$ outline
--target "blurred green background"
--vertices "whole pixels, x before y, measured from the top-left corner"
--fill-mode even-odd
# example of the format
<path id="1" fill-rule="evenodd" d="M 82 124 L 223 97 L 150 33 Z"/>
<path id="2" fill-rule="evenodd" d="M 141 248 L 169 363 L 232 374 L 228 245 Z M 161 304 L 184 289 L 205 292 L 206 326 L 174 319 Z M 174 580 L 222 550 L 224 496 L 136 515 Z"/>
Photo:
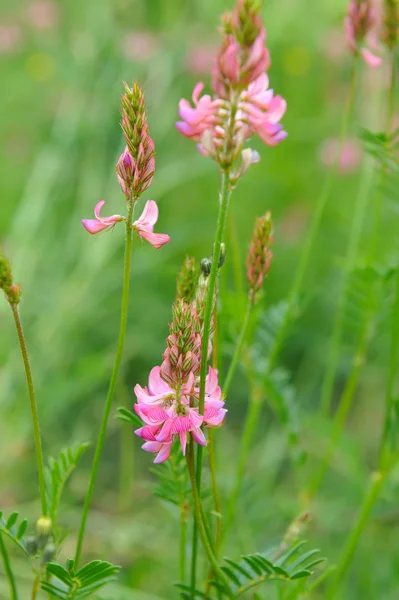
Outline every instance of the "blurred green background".
<path id="1" fill-rule="evenodd" d="M 104 214 L 123 212 L 124 199 L 115 177 L 114 166 L 123 146 L 118 113 L 123 80 L 138 79 L 144 89 L 151 134 L 156 144 L 157 169 L 152 187 L 143 195 L 159 202 L 160 214 L 157 231 L 170 233 L 172 242 L 160 250 L 135 242 L 128 334 L 117 404 L 133 404 L 133 385 L 145 383 L 150 368 L 160 362 L 175 292 L 175 278 L 186 253 L 200 258 L 210 254 L 216 221 L 218 174 L 213 162 L 200 156 L 193 143 L 179 136 L 174 126 L 179 98 L 189 96 L 198 79 L 208 84 L 220 13 L 232 7 L 228 0 L 32 0 L 15 0 L 0 7 L 0 57 L 2 89 L 0 96 L 0 243 L 23 290 L 22 313 L 34 372 L 46 455 L 57 455 L 61 448 L 74 442 L 96 439 L 116 344 L 119 315 L 123 245 L 122 228 L 91 238 L 82 227 L 79 219 L 91 217 L 95 203 L 106 199 Z M 233 195 L 231 232 L 238 237 L 243 265 L 254 218 L 271 209 L 275 223 L 274 260 L 261 310 L 282 301 L 288 292 L 340 126 L 352 61 L 345 45 L 342 23 L 346 0 L 311 2 L 304 0 L 266 0 L 263 10 L 272 60 L 271 86 L 289 102 L 284 125 L 290 137 L 275 149 L 253 142 L 262 159 L 245 177 Z M 357 125 L 382 128 L 382 112 L 373 123 L 368 110 L 387 81 L 385 69 L 362 72 L 351 131 L 352 140 L 329 201 L 307 278 L 304 308 L 287 341 L 280 362 L 293 390 L 299 425 L 299 444 L 294 449 L 277 415 L 265 404 L 256 436 L 228 552 L 232 557 L 277 543 L 301 507 L 301 492 L 322 454 L 331 423 L 316 416 L 328 346 L 359 175 L 362 150 L 355 137 Z M 121 427 L 129 427 L 112 417 L 85 544 L 86 558 L 106 558 L 124 566 L 120 585 L 99 594 L 101 598 L 149 600 L 177 597 L 177 513 L 151 494 L 151 456 L 141 451 L 138 438 L 132 442 L 133 489 L 129 491 L 130 503 L 121 510 L 118 502 Z M 375 319 L 370 351 L 350 419 L 318 498 L 305 537 L 334 564 L 352 525 L 376 460 L 382 417 L 387 366 L 389 325 L 385 303 Z M 0 298 L 0 508 L 35 519 L 39 512 L 32 436 L 25 382 L 10 311 Z M 399 597 L 397 485 L 398 472 L 389 481 L 365 531 L 340 597 L 347 599 L 393 600 Z M 239 371 L 229 396 L 227 425 L 217 434 L 222 497 L 227 499 L 232 483 L 236 451 L 249 396 L 245 376 Z M 65 493 L 61 521 L 71 532 L 60 559 L 71 556 L 92 455 L 89 449 Z M 244 296 L 228 258 L 221 283 L 225 293 L 220 307 L 226 323 L 226 347 L 222 371 L 228 362 Z M 386 265 L 397 250 L 397 205 L 385 203 L 379 260 Z M 351 364 L 356 336 L 348 326 L 340 360 L 335 399 L 339 397 Z M 30 577 L 20 556 L 13 554 L 13 565 L 28 586 Z M 371 207 L 362 233 L 362 252 L 366 255 L 372 219 Z M 259 591 L 262 598 L 277 598 L 278 587 L 270 584 Z M 0 576 L 0 598 L 8 598 L 4 578 Z M 311 597 L 323 598 L 322 590 Z"/>

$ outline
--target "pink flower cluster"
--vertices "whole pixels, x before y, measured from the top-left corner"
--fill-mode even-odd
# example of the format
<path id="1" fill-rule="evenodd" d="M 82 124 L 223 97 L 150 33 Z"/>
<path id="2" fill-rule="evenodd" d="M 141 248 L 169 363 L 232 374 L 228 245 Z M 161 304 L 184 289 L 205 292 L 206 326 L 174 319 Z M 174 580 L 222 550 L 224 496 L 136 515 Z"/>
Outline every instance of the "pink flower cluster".
<path id="1" fill-rule="evenodd" d="M 345 18 L 344 22 L 348 47 L 356 54 L 360 53 L 364 61 L 370 66 L 374 68 L 381 66 L 382 60 L 375 52 L 378 46 L 377 39 L 375 32 L 376 18 L 376 14 L 370 0 L 351 0 L 349 4 L 347 16 Z"/>
<path id="2" fill-rule="evenodd" d="M 252 135 L 256 133 L 267 146 L 274 146 L 287 137 L 280 122 L 286 110 L 286 101 L 269 88 L 269 79 L 265 72 L 270 66 L 269 52 L 265 47 L 266 31 L 261 23 L 259 15 L 245 15 L 245 4 L 239 1 L 234 12 L 226 16 L 232 33 L 223 35 L 222 44 L 217 55 L 212 77 L 214 98 L 207 94 L 200 96 L 204 86 L 201 82 L 195 86 L 192 97 L 193 105 L 184 98 L 179 102 L 179 115 L 181 120 L 176 123 L 177 129 L 185 136 L 199 142 L 199 150 L 205 155 L 210 155 L 220 163 L 231 164 L 237 157 L 242 149 L 244 142 Z M 246 16 L 251 24 L 255 37 L 249 44 L 243 40 L 244 30 L 240 31 L 240 14 Z"/>
<path id="3" fill-rule="evenodd" d="M 221 425 L 225 417 L 227 410 L 223 408 L 224 404 L 222 398 L 221 389 L 218 384 L 217 372 L 210 367 L 206 382 L 204 415 L 200 415 L 197 407 L 192 404 L 198 400 L 199 394 L 199 389 L 196 385 L 194 374 L 191 372 L 186 382 L 181 386 L 170 387 L 161 377 L 161 368 L 157 366 L 152 369 L 150 373 L 148 387 L 143 388 L 137 384 L 134 389 L 138 401 L 134 406 L 135 411 L 144 422 L 144 426 L 136 430 L 135 434 L 142 438 L 145 442 L 141 448 L 145 451 L 158 454 L 153 463 L 160 463 L 166 461 L 169 457 L 174 439 L 178 436 L 181 444 L 183 455 L 185 455 L 188 433 L 199 444 L 205 446 L 207 442 L 201 427 L 203 425 L 210 427 L 217 427 Z"/>
<path id="4" fill-rule="evenodd" d="M 137 220 L 133 222 L 132 226 L 142 238 L 146 239 L 154 248 L 159 248 L 170 241 L 170 237 L 166 234 L 157 234 L 153 232 L 154 226 L 158 219 L 158 207 L 155 201 L 151 200 L 146 202 L 142 215 Z M 126 221 L 126 217 L 117 214 L 107 217 L 101 217 L 100 210 L 105 203 L 102 199 L 95 207 L 94 211 L 96 219 L 82 220 L 82 224 L 89 233 L 95 234 L 112 227 L 118 222 L 122 221 Z"/>

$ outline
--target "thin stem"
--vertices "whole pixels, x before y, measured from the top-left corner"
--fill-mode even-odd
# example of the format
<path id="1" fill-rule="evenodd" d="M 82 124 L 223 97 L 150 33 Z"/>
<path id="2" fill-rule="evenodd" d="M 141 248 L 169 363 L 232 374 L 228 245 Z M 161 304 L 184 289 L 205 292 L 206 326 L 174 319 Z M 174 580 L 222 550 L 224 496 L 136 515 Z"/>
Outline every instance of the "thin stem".
<path id="1" fill-rule="evenodd" d="M 334 159 L 315 207 L 314 214 L 309 234 L 306 238 L 304 246 L 289 295 L 287 309 L 282 323 L 277 334 L 269 355 L 269 372 L 273 369 L 278 356 L 285 341 L 289 328 L 294 317 L 295 317 L 297 298 L 302 286 L 312 253 L 316 238 L 320 228 L 326 205 L 332 190 L 338 162 L 341 152 L 343 143 L 347 136 L 348 128 L 354 102 L 357 79 L 357 60 L 355 60 L 353 67 L 350 85 L 341 126 L 339 141 Z"/>
<path id="2" fill-rule="evenodd" d="M 222 170 L 221 187 L 219 197 L 219 207 L 212 261 L 211 270 L 209 277 L 208 287 L 204 318 L 204 323 L 202 345 L 202 350 L 200 378 L 199 413 L 204 413 L 206 379 L 208 359 L 208 346 L 210 337 L 211 321 L 218 271 L 221 248 L 224 233 L 225 229 L 231 193 L 229 182 L 230 169 Z M 195 589 L 196 581 L 196 569 L 198 553 L 198 539 L 197 522 L 194 520 L 192 543 L 191 572 L 190 582 L 193 590 Z M 196 477 L 198 490 L 200 496 L 203 460 L 203 450 L 202 446 L 198 446 L 197 452 L 196 471 Z"/>
<path id="3" fill-rule="evenodd" d="M 4 565 L 6 576 L 8 580 L 10 589 L 11 597 L 10 595 L 10 600 L 18 600 L 18 595 L 16 583 L 10 562 L 7 549 L 2 535 L 0 533 L 0 553 L 2 557 Z"/>
<path id="4" fill-rule="evenodd" d="M 209 463 L 211 475 L 213 500 L 216 516 L 215 550 L 216 557 L 218 555 L 221 541 L 222 529 L 222 509 L 217 481 L 216 465 L 215 446 L 215 441 L 213 429 L 209 429 L 209 440 L 208 447 Z"/>
<path id="5" fill-rule="evenodd" d="M 204 414 L 205 390 L 208 360 L 208 347 L 210 336 L 211 322 L 215 291 L 216 287 L 222 241 L 225 229 L 231 192 L 229 185 L 229 170 L 222 171 L 222 177 L 219 204 L 219 210 L 212 260 L 211 271 L 209 277 L 207 295 L 204 318 L 204 323 L 202 345 L 202 350 L 200 379 L 199 413 Z"/>
<path id="6" fill-rule="evenodd" d="M 187 508 L 184 496 L 180 500 L 180 531 L 179 554 L 179 572 L 180 580 L 183 584 L 185 582 L 186 574 L 186 552 L 187 530 Z"/>
<path id="7" fill-rule="evenodd" d="M 37 575 L 33 583 L 32 591 L 31 596 L 31 600 L 35 600 L 37 599 L 37 595 L 40 589 L 40 575 Z"/>
<path id="8" fill-rule="evenodd" d="M 123 352 L 127 321 L 129 296 L 131 257 L 132 249 L 133 231 L 131 227 L 133 218 L 133 213 L 134 199 L 131 199 L 128 204 L 128 215 L 126 224 L 125 247 L 123 282 L 119 336 L 117 348 L 106 401 L 92 465 L 89 483 L 82 514 L 78 536 L 75 558 L 75 564 L 78 565 L 81 553 L 86 524 L 94 489 L 97 474 L 104 444 L 106 435 L 106 430 L 113 399 Z"/>
<path id="9" fill-rule="evenodd" d="M 354 214 L 352 221 L 344 267 L 344 280 L 339 297 L 337 311 L 335 317 L 329 350 L 326 362 L 327 367 L 323 379 L 321 395 L 321 411 L 323 415 L 328 415 L 330 408 L 334 387 L 336 373 L 338 365 L 340 353 L 340 348 L 344 327 L 344 320 L 349 291 L 350 276 L 356 264 L 364 219 L 365 218 L 371 184 L 373 179 L 374 173 L 370 160 L 365 159 L 362 176 L 357 195 Z"/>
<path id="10" fill-rule="evenodd" d="M 326 594 L 326 600 L 333 600 L 346 573 L 358 544 L 361 534 L 373 507 L 375 501 L 378 496 L 385 478 L 385 474 L 377 472 L 372 474 L 368 492 L 364 499 L 360 512 L 355 525 L 351 532 L 343 551 L 341 560 L 339 560 L 337 569 Z"/>
<path id="11" fill-rule="evenodd" d="M 26 341 L 24 335 L 21 319 L 17 305 L 12 304 L 11 307 L 15 323 L 24 365 L 30 403 L 33 428 L 35 447 L 36 460 L 38 476 L 42 515 L 47 517 L 48 513 L 48 508 L 45 482 L 42 445 L 37 405 L 35 395 L 33 380 Z"/>
<path id="12" fill-rule="evenodd" d="M 234 354 L 229 367 L 223 387 L 223 393 L 227 396 L 239 359 L 241 354 L 242 348 L 246 340 L 250 318 L 254 305 L 254 295 L 250 293 L 248 297 L 247 305 L 238 340 L 235 349 Z"/>
<path id="13" fill-rule="evenodd" d="M 228 597 L 233 598 L 234 596 L 231 590 L 229 582 L 224 573 L 219 566 L 216 557 L 208 540 L 203 520 L 203 513 L 202 504 L 198 492 L 194 461 L 194 447 L 192 438 L 191 437 L 187 450 L 187 463 L 192 489 L 195 517 L 199 534 L 209 561 L 215 573 L 224 586 Z"/>
<path id="14" fill-rule="evenodd" d="M 243 432 L 241 439 L 234 485 L 227 508 L 226 520 L 224 530 L 224 535 L 231 526 L 235 516 L 237 501 L 241 490 L 244 477 L 248 462 L 248 459 L 252 443 L 258 422 L 261 407 L 263 398 L 262 392 L 260 388 L 251 385 L 249 404 L 249 409 L 247 413 Z"/>

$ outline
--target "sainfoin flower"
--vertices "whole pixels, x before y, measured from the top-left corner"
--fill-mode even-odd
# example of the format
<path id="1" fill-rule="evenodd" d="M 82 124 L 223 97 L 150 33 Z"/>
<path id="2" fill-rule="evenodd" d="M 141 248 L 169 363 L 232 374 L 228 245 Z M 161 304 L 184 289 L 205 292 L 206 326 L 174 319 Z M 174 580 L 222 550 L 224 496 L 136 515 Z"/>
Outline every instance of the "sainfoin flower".
<path id="1" fill-rule="evenodd" d="M 170 241 L 170 237 L 166 234 L 155 234 L 153 231 L 154 226 L 158 219 L 158 207 L 155 201 L 149 200 L 145 206 L 142 215 L 132 224 L 132 228 L 136 230 L 140 236 L 148 241 L 154 248 L 159 248 Z M 95 212 L 96 219 L 82 220 L 82 224 L 89 233 L 95 234 L 112 227 L 121 220 L 126 222 L 127 218 L 117 214 L 107 217 L 100 217 L 100 210 L 105 203 L 102 199 L 95 207 Z"/>
<path id="2" fill-rule="evenodd" d="M 153 232 L 154 226 L 158 219 L 159 212 L 158 207 L 155 201 L 149 200 L 145 206 L 142 215 L 132 225 L 133 228 L 137 230 L 138 234 L 145 239 L 154 247 L 159 248 L 170 241 L 169 235 L 165 234 L 157 234 Z"/>
<path id="3" fill-rule="evenodd" d="M 154 463 L 165 462 L 169 457 L 174 439 L 178 436 L 184 455 L 186 450 L 187 434 L 191 434 L 195 442 L 201 445 L 206 445 L 206 438 L 200 426 L 217 427 L 222 424 L 227 410 L 223 408 L 224 403 L 222 399 L 216 371 L 210 367 L 206 382 L 204 415 L 199 415 L 198 406 L 193 406 L 198 402 L 199 390 L 195 383 L 195 378 L 192 373 L 181 387 L 171 388 L 161 377 L 161 367 L 154 367 L 150 373 L 148 387 L 143 388 L 139 385 L 134 386 L 137 399 L 134 409 L 145 425 L 135 431 L 135 434 L 142 438 L 145 442 L 142 447 L 146 452 L 157 453 Z"/>
<path id="4" fill-rule="evenodd" d="M 267 146 L 274 146 L 287 137 L 280 122 L 286 110 L 286 102 L 281 96 L 277 95 L 269 87 L 269 79 L 266 73 L 270 65 L 270 55 L 265 45 L 266 33 L 259 12 L 259 6 L 242 0 L 238 0 L 234 11 L 225 15 L 223 20 L 224 32 L 221 45 L 217 54 L 215 66 L 212 75 L 213 97 L 207 94 L 201 95 L 204 83 L 199 83 L 195 86 L 192 97 L 193 105 L 183 98 L 179 104 L 179 115 L 181 120 L 176 123 L 177 129 L 185 136 L 199 143 L 198 148 L 205 155 L 210 155 L 223 167 L 230 167 L 241 154 L 244 142 L 256 133 Z"/>
<path id="5" fill-rule="evenodd" d="M 378 46 L 377 41 L 377 37 L 375 33 L 376 17 L 375 11 L 371 4 L 371 0 L 351 0 L 349 4 L 347 16 L 344 21 L 347 43 L 352 52 L 356 54 L 359 53 L 368 65 L 375 68 L 381 65 L 382 59 L 375 53 Z"/>
<path id="6" fill-rule="evenodd" d="M 108 217 L 101 217 L 100 211 L 105 202 L 106 201 L 102 200 L 97 203 L 95 207 L 94 212 L 96 219 L 86 219 L 82 220 L 82 224 L 89 233 L 94 234 L 98 233 L 104 230 L 114 226 L 118 222 L 126 219 L 120 215 L 116 214 Z"/>

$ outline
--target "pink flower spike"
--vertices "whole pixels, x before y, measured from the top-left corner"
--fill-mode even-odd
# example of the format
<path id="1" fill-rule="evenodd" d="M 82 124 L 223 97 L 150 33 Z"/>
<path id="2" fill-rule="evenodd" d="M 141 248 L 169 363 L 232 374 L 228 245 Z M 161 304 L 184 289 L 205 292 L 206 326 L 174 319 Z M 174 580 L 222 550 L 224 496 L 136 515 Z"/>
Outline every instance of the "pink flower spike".
<path id="1" fill-rule="evenodd" d="M 153 233 L 154 226 L 158 219 L 158 208 L 156 202 L 150 199 L 145 206 L 142 215 L 133 223 L 132 227 L 136 229 L 140 236 L 145 239 L 155 248 L 159 248 L 170 241 L 170 237 L 166 234 L 157 234 Z"/>
<path id="2" fill-rule="evenodd" d="M 82 220 L 82 224 L 89 233 L 94 234 L 101 232 L 101 231 L 113 226 L 120 221 L 125 220 L 125 218 L 120 215 L 113 215 L 109 217 L 100 217 L 100 211 L 102 207 L 106 202 L 102 200 L 96 204 L 94 212 L 96 219 Z"/>

